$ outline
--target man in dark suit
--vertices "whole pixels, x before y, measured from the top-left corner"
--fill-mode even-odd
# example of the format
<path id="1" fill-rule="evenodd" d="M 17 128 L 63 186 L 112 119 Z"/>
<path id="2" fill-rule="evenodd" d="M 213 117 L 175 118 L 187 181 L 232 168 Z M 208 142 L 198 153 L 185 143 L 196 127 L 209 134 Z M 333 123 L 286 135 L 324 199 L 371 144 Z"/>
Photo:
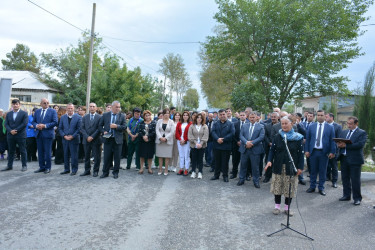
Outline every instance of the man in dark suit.
<path id="1" fill-rule="evenodd" d="M 209 132 L 209 137 L 205 151 L 205 155 L 206 165 L 207 167 L 211 167 L 211 170 L 214 170 L 213 159 L 213 141 L 211 133 L 214 121 L 213 118 L 213 113 L 209 113 L 208 116 L 206 125 L 208 126 Z"/>
<path id="2" fill-rule="evenodd" d="M 94 103 L 89 103 L 89 113 L 84 116 L 82 120 L 81 133 L 83 137 L 83 142 L 85 153 L 85 171 L 80 176 L 90 175 L 91 167 L 91 161 L 90 163 L 91 154 L 93 155 L 94 159 L 93 177 L 97 177 L 99 171 L 101 159 L 101 141 L 99 129 L 99 123 L 102 116 L 96 113 L 97 109 L 97 105 Z"/>
<path id="3" fill-rule="evenodd" d="M 221 173 L 222 173 L 224 182 L 229 182 L 228 175 L 228 168 L 231 150 L 232 150 L 232 143 L 233 137 L 235 132 L 233 123 L 228 120 L 224 109 L 220 109 L 218 113 L 219 117 L 219 120 L 213 124 L 213 128 L 211 134 L 214 141 L 213 147 L 215 160 L 215 171 L 214 175 L 210 180 L 215 180 L 219 179 Z"/>
<path id="4" fill-rule="evenodd" d="M 117 179 L 119 171 L 123 140 L 123 132 L 126 128 L 126 122 L 125 115 L 120 112 L 121 108 L 120 103 L 121 102 L 115 101 L 112 104 L 111 112 L 104 113 L 99 123 L 99 129 L 102 134 L 103 132 L 104 150 L 104 154 L 103 173 L 99 178 L 105 178 L 109 176 L 110 164 L 114 160 L 113 178 Z"/>
<path id="5" fill-rule="evenodd" d="M 251 161 L 253 182 L 256 188 L 260 188 L 259 181 L 259 171 L 260 155 L 264 153 L 263 141 L 265 133 L 264 126 L 257 122 L 256 123 L 257 116 L 256 112 L 251 112 L 249 116 L 250 123 L 244 124 L 241 129 L 240 135 L 241 145 L 239 150 L 241 154 L 241 158 L 240 179 L 237 184 L 238 186 L 243 185 L 245 180 L 247 167 Z"/>
<path id="6" fill-rule="evenodd" d="M 309 111 L 308 113 L 307 111 L 307 117 L 303 123 L 302 124 L 304 127 L 307 134 L 307 131 L 309 127 L 309 126 L 313 124 L 315 120 L 315 116 L 313 112 Z M 308 173 L 311 174 L 311 169 L 310 158 L 306 158 L 306 162 L 308 170 Z M 305 138 L 306 140 L 306 137 Z"/>
<path id="7" fill-rule="evenodd" d="M 232 112 L 231 108 L 227 108 L 225 111 L 227 118 L 227 120 L 233 123 L 237 122 L 238 120 L 238 119 L 232 116 Z"/>
<path id="8" fill-rule="evenodd" d="M 50 173 L 51 167 L 51 158 L 52 144 L 55 132 L 54 128 L 58 123 L 57 112 L 53 109 L 49 108 L 49 101 L 45 98 L 43 98 L 40 104 L 42 108 L 36 110 L 33 121 L 33 125 L 36 129 L 37 146 L 38 150 L 39 169 L 34 172 L 36 173 L 43 172 L 46 174 Z"/>
<path id="9" fill-rule="evenodd" d="M 331 180 L 332 182 L 332 187 L 337 188 L 338 172 L 338 168 L 337 159 L 339 156 L 339 151 L 337 146 L 336 145 L 336 150 L 335 157 L 331 159 L 330 158 L 328 162 L 327 173 L 327 180 Z M 333 126 L 335 133 L 334 137 L 337 138 L 339 137 L 342 131 L 342 126 L 334 122 L 334 114 L 330 113 L 326 114 L 326 122 L 331 125 Z"/>
<path id="10" fill-rule="evenodd" d="M 354 205 L 360 205 L 362 199 L 361 192 L 361 168 L 364 161 L 363 149 L 365 145 L 367 138 L 367 133 L 363 130 L 358 127 L 358 119 L 353 116 L 348 118 L 347 123 L 348 130 L 342 131 L 339 137 L 344 138 L 351 140 L 352 144 L 346 144 L 343 142 L 337 144 L 340 149 L 340 154 L 339 159 L 341 163 L 341 174 L 343 186 L 343 196 L 338 200 L 342 201 L 346 201 L 351 199 L 351 192 L 353 195 Z"/>
<path id="11" fill-rule="evenodd" d="M 8 163 L 6 168 L 1 170 L 4 171 L 13 170 L 13 165 L 14 157 L 16 149 L 16 145 L 18 145 L 20 151 L 22 163 L 22 171 L 27 171 L 27 163 L 26 140 L 26 129 L 28 122 L 28 115 L 26 111 L 20 110 L 20 102 L 17 98 L 12 101 L 12 108 L 13 110 L 7 113 L 5 121 L 5 125 L 7 132 L 8 154 Z"/>
<path id="12" fill-rule="evenodd" d="M 78 151 L 80 140 L 80 135 L 81 121 L 82 119 L 80 115 L 74 112 L 74 106 L 71 102 L 67 106 L 67 113 L 62 116 L 60 120 L 59 127 L 59 132 L 62 139 L 64 154 L 64 171 L 59 174 L 66 174 L 70 173 L 70 167 L 71 169 L 71 176 L 76 175 L 78 168 Z"/>
<path id="13" fill-rule="evenodd" d="M 266 160 L 268 159 L 269 151 L 272 145 L 273 138 L 271 136 L 271 132 L 273 125 L 279 123 L 279 113 L 277 112 L 273 112 L 271 115 L 271 123 L 268 124 L 264 127 L 265 131 L 265 135 L 264 137 Z M 265 179 L 262 181 L 265 183 L 269 182 L 272 176 L 272 168 L 268 168 L 265 173 Z"/>
<path id="14" fill-rule="evenodd" d="M 336 149 L 335 144 L 333 140 L 334 136 L 334 131 L 333 127 L 325 122 L 325 114 L 323 110 L 317 110 L 317 122 L 309 126 L 306 136 L 305 149 L 305 154 L 307 158 L 310 158 L 311 169 L 310 180 L 310 186 L 306 192 L 310 193 L 314 192 L 317 185 L 317 176 L 319 173 L 319 183 L 318 188 L 321 195 L 325 196 L 326 194 L 324 190 L 328 160 L 335 157 L 335 153 Z"/>
<path id="15" fill-rule="evenodd" d="M 233 179 L 237 177 L 239 162 L 240 164 L 241 154 L 239 151 L 239 148 L 241 144 L 240 136 L 240 132 L 243 125 L 248 122 L 246 119 L 247 116 L 246 115 L 245 111 L 241 111 L 240 114 L 240 120 L 235 123 L 234 126 L 235 130 L 235 134 L 233 143 L 232 148 L 232 174 L 229 179 Z"/>

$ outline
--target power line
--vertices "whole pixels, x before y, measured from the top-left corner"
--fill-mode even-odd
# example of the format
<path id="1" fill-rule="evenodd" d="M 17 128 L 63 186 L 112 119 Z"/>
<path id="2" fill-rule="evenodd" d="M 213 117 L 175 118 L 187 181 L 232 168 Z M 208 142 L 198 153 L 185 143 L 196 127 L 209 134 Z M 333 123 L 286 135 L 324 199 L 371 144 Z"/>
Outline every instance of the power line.
<path id="1" fill-rule="evenodd" d="M 171 42 L 165 41 L 151 41 L 135 40 L 125 39 L 113 37 L 107 36 L 103 36 L 101 37 L 105 38 L 122 41 L 129 42 L 138 43 L 155 44 L 200 44 L 200 42 L 192 41 L 185 41 L 179 42 L 175 41 Z"/>
<path id="2" fill-rule="evenodd" d="M 375 24 L 366 24 L 364 25 L 359 25 L 362 26 L 374 26 Z"/>
<path id="3" fill-rule="evenodd" d="M 27 1 L 29 2 L 41 9 L 50 14 L 66 23 L 75 28 L 83 32 L 84 32 L 86 31 L 73 24 L 62 18 L 47 10 L 39 5 L 35 3 L 30 0 Z"/>

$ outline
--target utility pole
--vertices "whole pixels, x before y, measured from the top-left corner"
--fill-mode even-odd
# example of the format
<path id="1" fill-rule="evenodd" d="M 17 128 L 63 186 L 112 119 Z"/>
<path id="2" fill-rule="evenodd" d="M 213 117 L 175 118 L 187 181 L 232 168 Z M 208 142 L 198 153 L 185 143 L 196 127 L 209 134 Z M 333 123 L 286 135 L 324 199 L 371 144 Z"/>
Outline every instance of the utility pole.
<path id="1" fill-rule="evenodd" d="M 87 114 L 89 112 L 89 108 L 91 91 L 91 87 L 92 69 L 93 54 L 94 38 L 95 34 L 94 33 L 95 23 L 96 7 L 96 3 L 93 3 L 92 23 L 91 31 L 90 48 L 89 60 L 88 75 L 87 85 L 86 102 L 86 110 Z"/>

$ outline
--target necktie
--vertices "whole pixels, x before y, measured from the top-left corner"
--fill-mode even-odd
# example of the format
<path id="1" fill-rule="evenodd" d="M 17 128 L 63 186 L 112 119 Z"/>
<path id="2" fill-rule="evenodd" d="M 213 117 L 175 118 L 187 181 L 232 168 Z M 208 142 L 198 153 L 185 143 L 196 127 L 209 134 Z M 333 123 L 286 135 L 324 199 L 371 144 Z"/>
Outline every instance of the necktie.
<path id="1" fill-rule="evenodd" d="M 41 122 L 43 120 L 45 111 L 44 108 L 41 115 Z"/>
<path id="2" fill-rule="evenodd" d="M 241 130 L 243 123 L 243 121 L 241 121 L 240 128 Z"/>
<path id="3" fill-rule="evenodd" d="M 250 136 L 249 140 L 251 140 L 253 132 L 253 129 L 254 125 L 252 124 L 251 123 L 249 132 Z"/>
<path id="4" fill-rule="evenodd" d="M 322 125 L 320 122 L 319 127 L 318 134 L 316 146 L 319 147 L 320 147 L 321 139 Z"/>
<path id="5" fill-rule="evenodd" d="M 93 121 L 94 117 L 94 116 L 95 115 L 91 114 L 90 121 Z"/>
<path id="6" fill-rule="evenodd" d="M 346 138 L 346 139 L 350 139 L 351 135 L 353 131 L 351 129 Z"/>
<path id="7" fill-rule="evenodd" d="M 116 115 L 117 114 L 112 114 L 112 119 L 111 124 L 115 123 Z M 114 130 L 110 129 L 112 130 L 110 130 L 113 135 L 114 135 Z"/>
<path id="8" fill-rule="evenodd" d="M 311 123 L 307 123 L 306 128 L 307 130 L 308 128 L 310 124 Z"/>

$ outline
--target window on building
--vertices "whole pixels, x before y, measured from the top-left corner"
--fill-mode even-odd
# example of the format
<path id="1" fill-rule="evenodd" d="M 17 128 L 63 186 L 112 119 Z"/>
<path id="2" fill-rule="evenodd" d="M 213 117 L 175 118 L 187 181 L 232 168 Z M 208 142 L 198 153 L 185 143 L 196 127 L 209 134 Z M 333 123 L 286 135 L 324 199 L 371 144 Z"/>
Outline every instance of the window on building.
<path id="1" fill-rule="evenodd" d="M 20 100 L 22 102 L 31 102 L 31 95 L 11 95 L 12 98 L 16 98 Z"/>

